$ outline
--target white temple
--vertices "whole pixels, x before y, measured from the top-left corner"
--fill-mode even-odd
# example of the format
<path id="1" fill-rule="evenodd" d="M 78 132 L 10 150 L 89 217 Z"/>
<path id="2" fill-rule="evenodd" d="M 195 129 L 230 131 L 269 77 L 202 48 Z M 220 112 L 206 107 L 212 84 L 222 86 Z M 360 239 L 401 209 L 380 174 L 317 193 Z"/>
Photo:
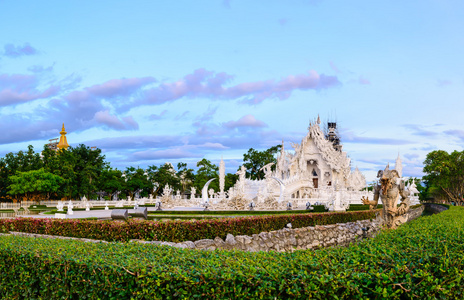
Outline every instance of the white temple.
<path id="1" fill-rule="evenodd" d="M 273 163 L 267 164 L 261 168 L 265 175 L 265 179 L 259 180 L 246 179 L 246 169 L 243 165 L 237 172 L 239 179 L 233 187 L 226 191 L 224 190 L 225 170 L 225 164 L 222 158 L 219 167 L 219 183 L 220 191 L 215 193 L 212 189 L 208 189 L 209 185 L 214 179 L 210 179 L 201 190 L 201 196 L 197 197 L 194 188 L 190 199 L 171 196 L 171 189 L 167 186 L 160 200 L 164 208 L 181 207 L 202 207 L 221 210 L 225 209 L 244 210 L 253 208 L 264 210 L 285 209 L 289 207 L 296 209 L 304 209 L 308 204 L 313 205 L 317 204 L 324 205 L 331 211 L 342 211 L 347 209 L 350 204 L 362 204 L 362 198 L 373 200 L 373 191 L 367 191 L 365 178 L 358 168 L 351 170 L 351 161 L 346 152 L 342 151 L 342 146 L 336 131 L 336 123 L 328 123 L 328 129 L 326 135 L 320 128 L 321 122 L 319 116 L 316 121 L 309 126 L 307 134 L 302 140 L 300 144 L 292 144 L 293 151 L 285 151 L 283 141 L 281 151 L 277 158 L 277 162 L 274 171 L 272 171 Z M 418 202 L 416 186 L 413 182 L 409 189 L 413 197 L 413 202 Z M 402 164 L 398 154 L 395 167 L 402 174 Z M 151 197 L 149 201 L 154 201 Z"/>

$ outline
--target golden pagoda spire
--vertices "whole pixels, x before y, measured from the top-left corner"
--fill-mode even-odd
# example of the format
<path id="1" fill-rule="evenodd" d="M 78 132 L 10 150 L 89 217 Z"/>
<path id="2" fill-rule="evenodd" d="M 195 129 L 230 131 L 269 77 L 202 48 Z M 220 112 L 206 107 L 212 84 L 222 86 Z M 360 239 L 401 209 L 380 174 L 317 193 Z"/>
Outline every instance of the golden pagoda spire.
<path id="1" fill-rule="evenodd" d="M 58 149 L 63 149 L 67 150 L 67 149 L 69 146 L 67 142 L 66 134 L 67 132 L 65 130 L 64 123 L 63 123 L 61 132 L 60 133 L 61 135 L 60 140 L 57 146 Z"/>

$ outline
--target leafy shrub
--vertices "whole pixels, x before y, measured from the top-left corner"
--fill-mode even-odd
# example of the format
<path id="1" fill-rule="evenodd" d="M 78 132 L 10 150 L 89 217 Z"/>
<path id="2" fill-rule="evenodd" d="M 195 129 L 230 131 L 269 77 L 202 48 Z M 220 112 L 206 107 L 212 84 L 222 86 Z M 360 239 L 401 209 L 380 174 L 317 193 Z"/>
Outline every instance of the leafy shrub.
<path id="1" fill-rule="evenodd" d="M 375 211 L 360 211 L 360 212 L 296 214 L 287 214 L 267 216 L 258 216 L 202 220 L 157 222 L 153 221 L 130 220 L 126 222 L 118 221 L 101 221 L 70 219 L 42 219 L 30 218 L 0 219 L 0 226 L 1 232 L 16 231 L 43 234 L 66 236 L 82 238 L 99 239 L 109 241 L 126 241 L 133 239 L 179 242 L 188 240 L 193 241 L 203 239 L 213 239 L 218 236 L 224 239 L 228 233 L 235 235 L 250 235 L 284 228 L 288 223 L 292 223 L 292 228 L 298 228 L 310 226 L 350 222 L 358 220 L 371 219 L 375 217 Z"/>
<path id="2" fill-rule="evenodd" d="M 358 204 L 350 204 L 349 209 L 346 211 L 353 211 L 368 210 L 370 209 L 370 205 Z M 379 209 L 384 207 L 382 206 L 384 205 L 380 204 L 376 206 Z"/>
<path id="3" fill-rule="evenodd" d="M 297 210 L 285 211 L 287 210 L 279 211 L 261 211 L 257 210 L 253 211 L 228 210 L 220 211 L 205 211 L 201 210 L 183 211 L 174 211 L 170 210 L 154 211 L 149 211 L 149 214 L 160 214 L 167 215 L 171 214 L 180 215 L 199 215 L 197 214 L 206 215 L 268 215 L 291 214 L 304 214 L 318 212 L 328 212 L 323 205 L 315 205 L 313 210 Z"/>
<path id="4" fill-rule="evenodd" d="M 0 294 L 6 299 L 172 299 L 176 298 L 201 299 L 420 299 L 463 299 L 464 261 L 464 207 L 452 207 L 447 211 L 432 216 L 419 218 L 394 230 L 387 230 L 374 238 L 346 247 L 298 251 L 292 253 L 223 251 L 200 251 L 133 243 L 84 243 L 77 241 L 0 236 Z"/>

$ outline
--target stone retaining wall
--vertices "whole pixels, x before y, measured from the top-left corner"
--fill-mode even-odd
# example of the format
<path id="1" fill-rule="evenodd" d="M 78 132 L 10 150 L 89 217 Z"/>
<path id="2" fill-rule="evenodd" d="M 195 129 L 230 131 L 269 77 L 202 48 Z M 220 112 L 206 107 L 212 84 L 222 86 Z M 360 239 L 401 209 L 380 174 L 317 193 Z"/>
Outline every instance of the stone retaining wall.
<path id="1" fill-rule="evenodd" d="M 424 205 L 421 205 L 421 206 L 410 210 L 408 214 L 408 222 L 417 218 L 421 216 L 425 208 Z"/>
<path id="2" fill-rule="evenodd" d="M 439 213 L 445 210 L 449 210 L 448 209 L 447 207 L 442 205 L 436 204 L 426 203 L 428 204 L 424 204 L 426 210 L 435 214 L 435 213 Z"/>

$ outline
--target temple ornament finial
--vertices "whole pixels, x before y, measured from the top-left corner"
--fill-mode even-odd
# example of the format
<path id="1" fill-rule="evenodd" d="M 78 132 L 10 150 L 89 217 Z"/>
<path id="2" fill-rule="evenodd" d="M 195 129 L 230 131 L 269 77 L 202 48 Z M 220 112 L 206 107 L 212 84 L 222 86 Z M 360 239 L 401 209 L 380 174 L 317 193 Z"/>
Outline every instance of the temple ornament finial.
<path id="1" fill-rule="evenodd" d="M 66 133 L 67 133 L 65 129 L 64 123 L 63 122 L 62 129 L 60 132 L 60 140 L 57 146 L 58 149 L 62 149 L 67 150 L 67 149 L 69 146 L 69 144 L 67 142 Z"/>

